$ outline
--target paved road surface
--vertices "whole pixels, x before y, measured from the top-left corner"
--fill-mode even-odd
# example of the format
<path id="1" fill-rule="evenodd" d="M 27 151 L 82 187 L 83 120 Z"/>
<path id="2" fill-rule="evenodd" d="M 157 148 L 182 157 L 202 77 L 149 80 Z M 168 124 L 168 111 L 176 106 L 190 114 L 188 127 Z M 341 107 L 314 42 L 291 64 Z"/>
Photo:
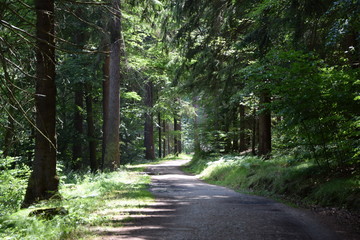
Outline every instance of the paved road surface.
<path id="1" fill-rule="evenodd" d="M 318 222 L 303 212 L 265 198 L 237 193 L 226 188 L 207 184 L 194 177 L 181 172 L 178 167 L 187 162 L 183 160 L 178 160 L 156 165 L 149 165 L 149 171 L 152 176 L 153 182 L 150 189 L 157 198 L 156 203 L 146 209 L 131 223 L 127 224 L 124 228 L 118 229 L 114 232 L 108 233 L 106 239 L 140 239 L 159 240 L 163 239 L 172 240 L 275 240 L 333 240 L 338 239 L 332 230 L 327 229 Z"/>

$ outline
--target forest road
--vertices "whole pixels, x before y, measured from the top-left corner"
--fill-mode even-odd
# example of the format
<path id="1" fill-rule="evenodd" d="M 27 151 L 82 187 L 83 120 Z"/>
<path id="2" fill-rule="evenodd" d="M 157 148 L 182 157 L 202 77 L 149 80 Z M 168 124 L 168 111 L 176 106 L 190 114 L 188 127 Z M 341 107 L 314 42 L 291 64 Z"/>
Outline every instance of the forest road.
<path id="1" fill-rule="evenodd" d="M 152 177 L 152 183 L 149 190 L 156 196 L 156 202 L 141 212 L 136 219 L 106 237 L 106 239 L 143 239 L 192 240 L 311 240 L 332 240 L 339 239 L 333 231 L 328 229 L 304 212 L 266 198 L 238 193 L 224 187 L 216 186 L 202 182 L 195 177 L 182 172 L 179 167 L 187 162 L 184 160 L 175 160 L 156 165 L 149 165 L 148 170 Z"/>

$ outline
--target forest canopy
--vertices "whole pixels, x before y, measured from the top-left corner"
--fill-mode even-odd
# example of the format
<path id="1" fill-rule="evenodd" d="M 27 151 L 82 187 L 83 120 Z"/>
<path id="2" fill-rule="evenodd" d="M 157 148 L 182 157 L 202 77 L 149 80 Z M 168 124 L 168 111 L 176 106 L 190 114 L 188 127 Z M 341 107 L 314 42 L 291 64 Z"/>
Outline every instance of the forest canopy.
<path id="1" fill-rule="evenodd" d="M 1 80 L 0 109 L 0 169 L 11 171 L 19 169 L 19 175 L 32 170 L 23 206 L 54 196 L 58 190 L 58 171 L 98 171 L 115 170 L 121 165 L 143 159 L 151 160 L 183 152 L 201 154 L 252 154 L 270 162 L 275 155 L 291 155 L 296 162 L 312 162 L 331 171 L 340 171 L 346 175 L 359 173 L 360 151 L 360 3 L 353 0 L 241 0 L 148 0 L 144 1 L 130 0 L 84 1 L 4 0 L 0 7 L 0 76 Z"/>

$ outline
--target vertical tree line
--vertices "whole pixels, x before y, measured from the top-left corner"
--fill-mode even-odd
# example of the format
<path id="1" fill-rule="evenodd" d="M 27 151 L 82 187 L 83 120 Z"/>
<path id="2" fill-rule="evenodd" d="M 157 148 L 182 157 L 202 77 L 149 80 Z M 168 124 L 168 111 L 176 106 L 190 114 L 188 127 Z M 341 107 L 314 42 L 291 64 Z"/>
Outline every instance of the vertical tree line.
<path id="1" fill-rule="evenodd" d="M 183 151 L 201 154 L 209 153 L 224 154 L 230 153 L 253 154 L 267 160 L 271 159 L 273 153 L 294 155 L 301 160 L 310 159 L 317 161 L 319 165 L 334 168 L 350 169 L 357 168 L 360 154 L 359 113 L 359 5 L 353 1 L 302 1 L 294 0 L 276 1 L 186 0 L 132 1 L 128 0 L 90 1 L 52 1 L 36 0 L 33 8 L 31 1 L 5 1 L 0 8 L 0 75 L 1 79 L 0 96 L 0 128 L 1 157 L 12 156 L 17 158 L 14 168 L 21 164 L 31 165 L 33 169 L 23 206 L 57 195 L 59 182 L 55 168 L 61 167 L 65 170 L 87 170 L 94 172 L 101 170 L 115 170 L 122 164 L 145 158 L 151 160 L 171 154 L 177 155 Z"/>
<path id="2" fill-rule="evenodd" d="M 56 165 L 57 157 L 56 150 L 57 146 L 55 125 L 56 111 L 56 96 L 55 73 L 55 41 L 54 1 L 49 1 L 35 0 L 36 18 L 36 35 L 37 39 L 36 46 L 36 86 L 35 97 L 36 117 L 35 150 L 35 155 L 32 167 L 33 171 L 30 177 L 23 205 L 27 206 L 38 200 L 48 199 L 58 193 L 58 187 L 59 181 L 56 172 Z"/>

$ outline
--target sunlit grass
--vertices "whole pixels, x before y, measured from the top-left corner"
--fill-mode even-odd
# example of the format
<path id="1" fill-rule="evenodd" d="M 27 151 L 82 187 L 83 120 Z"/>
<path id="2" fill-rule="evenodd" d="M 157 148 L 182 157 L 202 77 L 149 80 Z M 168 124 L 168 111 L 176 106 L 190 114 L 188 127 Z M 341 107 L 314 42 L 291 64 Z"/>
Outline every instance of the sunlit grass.
<path id="1" fill-rule="evenodd" d="M 149 176 L 140 172 L 145 170 L 146 166 L 160 163 L 171 160 L 180 159 L 190 159 L 191 155 L 182 155 L 176 156 L 170 155 L 163 159 L 158 159 L 154 161 L 144 161 L 131 165 L 122 166 L 118 171 L 94 174 L 88 173 L 78 173 L 70 172 L 61 176 L 60 190 L 61 200 L 55 200 L 45 201 L 29 208 L 30 209 L 19 210 L 28 177 L 25 173 L 23 178 L 12 177 L 14 174 L 10 170 L 1 174 L 0 179 L 3 184 L 1 188 L 3 191 L 0 201 L 0 220 L 0 239 L 43 240 L 72 239 L 89 239 L 94 233 L 93 228 L 98 227 L 117 227 L 121 226 L 132 218 L 132 214 L 134 214 L 153 202 L 154 198 L 147 188 L 151 180 Z M 48 219 L 33 216 L 29 217 L 29 213 L 37 209 L 44 209 L 47 208 L 64 208 L 68 213 L 64 215 L 58 215 Z M 11 203 L 11 208 L 5 206 Z M 29 169 L 23 170 L 27 173 Z M 17 187 L 18 192 L 13 187 Z"/>
<path id="2" fill-rule="evenodd" d="M 310 161 L 306 162 L 298 162 L 290 157 L 276 157 L 270 160 L 265 161 L 259 158 L 251 156 L 238 156 L 227 155 L 223 156 L 214 156 L 207 158 L 194 159 L 190 163 L 184 170 L 197 174 L 202 179 L 208 182 L 229 187 L 242 192 L 268 196 L 278 199 L 286 199 L 286 201 L 300 203 L 304 205 L 314 205 L 343 207 L 360 210 L 360 180 L 354 176 L 349 176 L 340 178 L 330 174 L 326 169 L 321 168 Z"/>
<path id="3" fill-rule="evenodd" d="M 93 234 L 90 230 L 91 226 L 110 226 L 114 225 L 114 218 L 117 226 L 122 225 L 122 222 L 128 221 L 131 216 L 126 210 L 140 208 L 150 204 L 153 200 L 153 196 L 147 191 L 147 187 L 150 182 L 150 177 L 146 175 L 136 172 L 123 169 L 119 171 L 108 173 L 90 174 L 70 176 L 68 180 L 63 176 L 60 191 L 63 200 L 54 200 L 40 203 L 28 209 L 17 211 L 11 215 L 7 215 L 0 218 L 0 239 L 18 239 L 45 240 L 68 239 L 84 239 Z M 29 213 L 35 209 L 44 208 L 49 207 L 64 207 L 68 212 L 68 214 L 55 216 L 51 219 L 45 219 L 33 216 L 29 218 Z"/>

